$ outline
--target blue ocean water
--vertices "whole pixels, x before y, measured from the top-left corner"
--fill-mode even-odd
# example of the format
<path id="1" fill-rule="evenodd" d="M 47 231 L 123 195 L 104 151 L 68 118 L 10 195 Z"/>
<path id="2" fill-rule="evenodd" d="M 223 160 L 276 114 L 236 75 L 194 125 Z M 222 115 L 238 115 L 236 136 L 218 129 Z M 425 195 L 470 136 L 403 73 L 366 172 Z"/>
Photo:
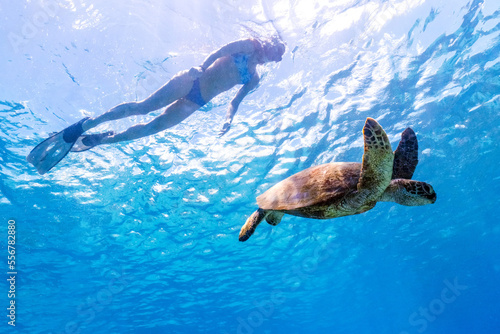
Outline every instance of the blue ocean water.
<path id="1" fill-rule="evenodd" d="M 8 221 L 15 221 L 16 237 L 15 327 L 9 325 L 9 281 L 2 279 L 0 295 L 0 333 L 49 333 L 500 333 L 500 228 L 499 224 L 500 158 L 500 4 L 495 0 L 451 1 L 400 0 L 290 1 L 174 1 L 34 0 L 0 4 L 2 23 L 0 102 L 0 191 L 2 276 L 8 278 Z M 53 171 L 40 177 L 24 157 L 41 140 L 86 116 L 96 116 L 118 103 L 143 99 L 179 71 L 200 64 L 211 51 L 235 39 L 278 32 L 288 45 L 283 62 L 260 67 L 261 85 L 243 101 L 229 133 L 217 139 L 228 103 L 236 90 L 221 95 L 176 128 L 138 141 L 100 147 L 84 153 L 68 155 Z M 276 228 L 263 223 L 245 244 L 238 241 L 239 228 L 256 208 L 255 197 L 279 181 L 310 166 L 335 161 L 360 161 L 363 152 L 361 130 L 366 117 L 378 119 L 396 148 L 401 132 L 410 125 L 419 137 L 419 163 L 414 178 L 432 184 L 438 195 L 437 203 L 422 207 L 405 207 L 383 202 L 365 214 L 322 221 L 286 216 Z M 119 131 L 152 116 L 145 116 L 102 125 L 101 129 Z"/>

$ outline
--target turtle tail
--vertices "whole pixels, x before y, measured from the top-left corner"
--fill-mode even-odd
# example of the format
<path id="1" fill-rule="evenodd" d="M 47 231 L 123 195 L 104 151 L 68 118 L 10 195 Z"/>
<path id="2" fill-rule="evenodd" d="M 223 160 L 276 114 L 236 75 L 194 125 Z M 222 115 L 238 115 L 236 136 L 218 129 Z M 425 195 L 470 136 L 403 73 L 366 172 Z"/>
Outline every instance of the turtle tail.
<path id="1" fill-rule="evenodd" d="M 267 213 L 265 210 L 259 208 L 259 209 L 252 214 L 247 220 L 246 222 L 241 229 L 239 236 L 239 241 L 244 241 L 248 240 L 262 220 L 266 217 Z"/>

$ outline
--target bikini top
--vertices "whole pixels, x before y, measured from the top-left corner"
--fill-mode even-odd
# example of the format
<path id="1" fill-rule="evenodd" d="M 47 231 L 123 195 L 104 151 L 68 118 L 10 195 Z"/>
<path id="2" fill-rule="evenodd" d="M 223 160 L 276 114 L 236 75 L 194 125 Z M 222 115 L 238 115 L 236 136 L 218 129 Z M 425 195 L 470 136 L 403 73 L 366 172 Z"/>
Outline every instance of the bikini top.
<path id="1" fill-rule="evenodd" d="M 252 76 L 248 69 L 248 65 L 249 55 L 244 53 L 237 53 L 232 55 L 235 64 L 237 68 L 240 75 L 241 83 L 244 84 L 248 83 L 251 80 Z"/>

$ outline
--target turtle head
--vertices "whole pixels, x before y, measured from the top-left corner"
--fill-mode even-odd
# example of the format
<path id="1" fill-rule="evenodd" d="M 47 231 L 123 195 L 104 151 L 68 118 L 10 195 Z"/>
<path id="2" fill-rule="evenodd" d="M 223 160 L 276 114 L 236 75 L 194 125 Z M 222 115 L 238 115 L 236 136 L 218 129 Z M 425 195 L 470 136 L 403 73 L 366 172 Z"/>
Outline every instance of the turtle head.
<path id="1" fill-rule="evenodd" d="M 394 202 L 407 206 L 420 206 L 435 203 L 437 196 L 433 188 L 430 184 L 424 182 L 405 179 L 393 179 L 379 201 Z"/>

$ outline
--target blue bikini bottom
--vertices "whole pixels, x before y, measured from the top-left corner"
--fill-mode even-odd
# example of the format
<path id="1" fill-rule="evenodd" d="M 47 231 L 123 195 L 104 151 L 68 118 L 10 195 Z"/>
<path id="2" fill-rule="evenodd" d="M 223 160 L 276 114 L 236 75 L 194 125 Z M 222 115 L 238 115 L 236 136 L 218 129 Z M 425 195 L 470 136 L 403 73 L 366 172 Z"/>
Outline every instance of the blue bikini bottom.
<path id="1" fill-rule="evenodd" d="M 207 103 L 203 98 L 201 95 L 199 79 L 195 79 L 193 83 L 193 85 L 190 91 L 185 97 L 186 99 L 191 101 L 197 104 L 201 107 L 205 105 Z"/>

